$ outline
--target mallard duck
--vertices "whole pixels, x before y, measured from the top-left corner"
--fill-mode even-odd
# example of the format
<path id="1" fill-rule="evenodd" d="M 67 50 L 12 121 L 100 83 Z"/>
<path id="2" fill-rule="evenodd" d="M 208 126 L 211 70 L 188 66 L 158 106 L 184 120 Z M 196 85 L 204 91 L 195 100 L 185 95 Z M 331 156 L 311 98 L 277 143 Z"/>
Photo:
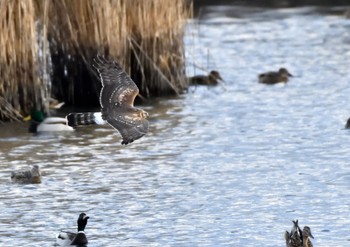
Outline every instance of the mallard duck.
<path id="1" fill-rule="evenodd" d="M 347 121 L 346 126 L 345 124 L 345 128 L 350 128 L 350 117 Z"/>
<path id="2" fill-rule="evenodd" d="M 314 238 L 311 232 L 311 231 L 310 227 L 306 226 L 303 229 L 302 233 L 303 239 L 303 246 L 301 247 L 313 247 L 313 245 L 310 239 L 310 238 Z"/>
<path id="3" fill-rule="evenodd" d="M 207 75 L 198 75 L 191 77 L 188 78 L 189 84 L 192 85 L 216 85 L 218 84 L 218 80 L 223 80 L 219 72 L 215 70 L 213 70 Z"/>
<path id="4" fill-rule="evenodd" d="M 287 231 L 285 231 L 285 235 L 284 235 L 286 242 L 286 247 L 313 247 L 312 243 L 310 239 L 310 238 L 314 238 L 312 234 L 311 235 L 311 231 L 310 227 L 306 226 L 304 227 L 302 232 L 298 224 L 298 220 L 295 221 L 293 221 L 293 226 L 290 233 Z"/>
<path id="5" fill-rule="evenodd" d="M 86 245 L 88 242 L 87 238 L 84 231 L 87 224 L 87 222 L 89 218 L 85 213 L 81 213 L 78 218 L 77 222 L 78 228 L 77 233 L 62 231 L 56 236 L 56 242 L 59 246 L 78 245 Z"/>
<path id="6" fill-rule="evenodd" d="M 302 241 L 302 232 L 298 224 L 298 220 L 294 221 L 293 219 L 293 226 L 290 233 L 287 230 L 285 233 L 286 247 L 302 247 L 303 242 Z"/>
<path id="7" fill-rule="evenodd" d="M 41 175 L 40 170 L 38 165 L 33 165 L 33 166 L 30 170 L 26 170 L 14 172 L 11 173 L 11 179 L 13 182 L 24 183 L 41 183 Z"/>
<path id="8" fill-rule="evenodd" d="M 270 84 L 275 84 L 281 82 L 287 83 L 290 76 L 291 78 L 293 75 L 289 73 L 287 69 L 283 68 L 280 68 L 277 72 L 275 71 L 271 71 L 264 73 L 258 75 L 259 83 Z"/>
<path id="9" fill-rule="evenodd" d="M 31 133 L 45 132 L 64 131 L 74 131 L 73 127 L 67 125 L 67 120 L 66 118 L 56 117 L 45 117 L 44 113 L 41 111 L 35 110 L 37 111 L 32 111 L 30 117 L 24 119 L 26 120 L 30 120 L 29 131 Z"/>

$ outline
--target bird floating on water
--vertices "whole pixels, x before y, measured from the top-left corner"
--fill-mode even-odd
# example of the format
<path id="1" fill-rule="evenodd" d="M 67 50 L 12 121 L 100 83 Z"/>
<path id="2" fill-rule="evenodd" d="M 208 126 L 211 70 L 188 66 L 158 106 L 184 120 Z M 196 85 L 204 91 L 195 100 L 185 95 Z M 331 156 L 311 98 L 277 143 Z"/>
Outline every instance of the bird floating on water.
<path id="1" fill-rule="evenodd" d="M 310 227 L 306 226 L 304 227 L 302 232 L 298 224 L 298 220 L 294 221 L 293 222 L 293 226 L 290 233 L 286 230 L 285 233 L 286 247 L 313 247 L 313 245 L 310 239 L 310 238 L 314 238 L 312 234 L 311 235 L 311 231 Z"/>
<path id="2" fill-rule="evenodd" d="M 102 87 L 100 94 L 100 98 L 101 112 L 71 113 L 67 115 L 68 125 L 73 127 L 82 125 L 101 124 L 108 123 L 119 132 L 123 139 L 121 143 L 122 144 L 126 145 L 144 136 L 148 131 L 148 112 L 133 106 L 135 97 L 139 94 L 139 89 L 130 77 L 121 67 L 117 62 L 107 60 L 103 57 L 97 56 L 93 61 L 92 67 L 97 71 Z"/>
<path id="3" fill-rule="evenodd" d="M 60 131 L 73 131 L 74 129 L 70 126 L 67 125 L 67 120 L 66 118 L 58 117 L 45 117 L 45 115 L 43 111 L 37 110 L 33 110 L 35 111 L 32 111 L 30 116 L 25 118 L 24 120 L 29 121 L 30 121 L 29 128 L 30 129 L 28 129 L 30 133 L 53 132 Z"/>
<path id="4" fill-rule="evenodd" d="M 270 84 L 274 84 L 282 82 L 287 83 L 289 79 L 289 77 L 293 77 L 293 75 L 289 73 L 287 69 L 283 68 L 281 68 L 277 71 L 271 71 L 263 73 L 258 75 L 259 83 Z"/>
<path id="5" fill-rule="evenodd" d="M 79 246 L 83 245 L 87 245 L 88 241 L 84 231 L 87 224 L 87 222 L 89 218 L 85 213 L 81 213 L 78 218 L 77 223 L 78 226 L 76 234 L 75 232 L 62 231 L 56 235 L 56 243 L 60 246 L 79 245 Z"/>
<path id="6" fill-rule="evenodd" d="M 206 85 L 210 86 L 217 85 L 219 80 L 223 81 L 223 80 L 219 72 L 215 70 L 213 70 L 207 75 L 198 75 L 191 77 L 188 78 L 188 81 L 190 85 Z"/>
<path id="7" fill-rule="evenodd" d="M 33 165 L 31 169 L 30 170 L 26 170 L 18 171 L 11 172 L 11 178 L 12 182 L 23 183 L 41 183 L 41 173 L 38 165 Z"/>

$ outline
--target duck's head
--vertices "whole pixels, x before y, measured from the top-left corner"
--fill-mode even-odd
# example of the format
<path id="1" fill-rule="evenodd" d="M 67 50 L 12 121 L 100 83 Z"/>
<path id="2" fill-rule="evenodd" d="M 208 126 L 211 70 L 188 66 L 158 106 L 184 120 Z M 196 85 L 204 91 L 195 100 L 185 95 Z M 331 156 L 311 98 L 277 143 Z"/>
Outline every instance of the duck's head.
<path id="1" fill-rule="evenodd" d="M 302 234 L 304 238 L 309 237 L 314 238 L 311 232 L 311 231 L 310 227 L 306 226 L 303 228 Z"/>
<path id="2" fill-rule="evenodd" d="M 44 121 L 45 117 L 45 115 L 43 111 L 37 110 L 32 110 L 30 114 L 30 115 L 27 116 L 23 118 L 23 120 L 28 121 L 34 121 L 39 123 L 43 121 Z"/>
<path id="3" fill-rule="evenodd" d="M 40 170 L 38 165 L 33 165 L 32 169 L 31 170 L 32 175 L 35 176 L 40 176 L 41 174 L 40 175 Z"/>
<path id="4" fill-rule="evenodd" d="M 80 231 L 84 231 L 85 228 L 87 224 L 87 222 L 89 218 L 85 213 L 81 213 L 78 218 L 77 222 L 78 228 L 78 232 Z"/>
<path id="5" fill-rule="evenodd" d="M 279 69 L 278 73 L 281 75 L 290 76 L 288 77 L 293 77 L 293 75 L 289 73 L 289 72 L 285 67 L 284 69 L 283 67 Z"/>
<path id="6" fill-rule="evenodd" d="M 216 80 L 223 80 L 219 72 L 215 70 L 213 70 L 209 73 L 209 77 L 210 77 Z"/>
<path id="7" fill-rule="evenodd" d="M 37 128 L 40 123 L 44 121 L 45 117 L 44 112 L 42 111 L 37 110 L 33 110 L 30 115 L 24 118 L 25 121 L 30 121 L 29 129 L 28 129 L 30 133 L 37 133 Z"/>
<path id="8" fill-rule="evenodd" d="M 32 169 L 31 170 L 32 179 L 32 183 L 41 183 L 41 173 L 39 169 L 39 166 L 37 165 L 33 165 Z"/>

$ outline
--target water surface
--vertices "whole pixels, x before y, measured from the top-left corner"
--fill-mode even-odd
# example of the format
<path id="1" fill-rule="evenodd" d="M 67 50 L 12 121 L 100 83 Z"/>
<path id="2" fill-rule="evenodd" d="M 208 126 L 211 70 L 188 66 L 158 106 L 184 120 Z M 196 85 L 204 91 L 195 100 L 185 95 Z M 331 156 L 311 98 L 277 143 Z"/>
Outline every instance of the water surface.
<path id="1" fill-rule="evenodd" d="M 284 246 L 283 231 L 291 229 L 291 219 L 298 219 L 302 226 L 309 225 L 315 237 L 314 246 L 349 246 L 350 204 L 350 169 L 348 155 L 350 140 L 350 132 L 344 129 L 346 119 L 350 117 L 349 102 L 350 21 L 330 12 L 321 12 L 314 8 L 271 9 L 227 7 L 210 9 L 202 19 L 189 21 L 185 42 L 187 46 L 188 74 L 204 73 L 200 68 L 219 70 L 226 82 L 216 87 L 191 87 L 188 93 L 176 98 L 159 99 L 144 106 L 151 116 L 150 132 L 143 138 L 127 146 L 120 145 L 121 139 L 110 126 L 79 128 L 75 132 L 33 136 L 27 133 L 27 125 L 7 124 L 0 127 L 0 159 L 2 168 L 0 172 L 0 246 L 7 246 L 38 246 L 52 246 L 58 229 L 74 228 L 79 212 L 86 212 L 90 217 L 86 230 L 91 246 Z M 43 171 L 42 183 L 38 185 L 12 184 L 9 179 L 11 170 L 26 168 L 37 163 Z M 284 65 L 295 77 L 286 85 L 267 86 L 257 83 L 257 74 L 269 70 L 276 70 Z"/>

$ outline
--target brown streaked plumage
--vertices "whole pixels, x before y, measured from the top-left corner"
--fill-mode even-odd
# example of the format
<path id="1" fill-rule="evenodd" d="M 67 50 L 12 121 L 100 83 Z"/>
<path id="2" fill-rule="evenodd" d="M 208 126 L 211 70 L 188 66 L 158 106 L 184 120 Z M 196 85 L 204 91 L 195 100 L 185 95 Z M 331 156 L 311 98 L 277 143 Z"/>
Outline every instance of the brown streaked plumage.
<path id="1" fill-rule="evenodd" d="M 287 69 L 283 68 L 280 68 L 277 72 L 275 71 L 270 71 L 265 73 L 259 74 L 258 79 L 259 79 L 259 83 L 270 84 L 274 84 L 282 82 L 287 83 L 289 79 L 289 77 L 292 77 L 292 74 L 289 73 Z"/>
<path id="2" fill-rule="evenodd" d="M 294 221 L 293 219 L 293 226 L 290 233 L 287 230 L 285 233 L 286 247 L 302 247 L 302 233 L 300 228 L 298 225 L 298 220 Z"/>
<path id="3" fill-rule="evenodd" d="M 100 94 L 101 113 L 71 113 L 67 115 L 68 125 L 73 126 L 96 124 L 103 124 L 105 121 L 118 131 L 124 140 L 120 143 L 126 145 L 144 136 L 148 131 L 148 113 L 143 110 L 133 106 L 135 97 L 138 95 L 139 91 L 136 85 L 130 77 L 121 67 L 117 62 L 109 61 L 103 57 L 97 56 L 93 61 L 92 67 L 97 71 L 102 87 Z"/>
<path id="4" fill-rule="evenodd" d="M 11 173 L 11 178 L 12 182 L 23 183 L 41 183 L 41 175 L 40 170 L 38 165 L 33 165 L 33 167 L 29 170 L 20 171 L 14 172 Z"/>
<path id="5" fill-rule="evenodd" d="M 306 226 L 303 229 L 302 233 L 303 239 L 303 247 L 313 247 L 313 245 L 310 239 L 310 238 L 314 238 L 311 232 L 311 231 L 310 227 Z"/>
<path id="6" fill-rule="evenodd" d="M 301 230 L 298 224 L 298 220 L 294 221 L 293 222 L 293 226 L 290 233 L 286 230 L 284 235 L 286 242 L 286 247 L 313 247 L 313 245 L 310 239 L 310 238 L 314 238 L 312 234 L 311 235 L 311 231 L 310 227 L 306 226 L 304 227 L 302 231 Z"/>
<path id="7" fill-rule="evenodd" d="M 189 83 L 192 85 L 216 85 L 218 84 L 218 80 L 223 80 L 219 72 L 215 70 L 213 70 L 207 75 L 198 75 L 191 77 L 188 78 Z"/>

